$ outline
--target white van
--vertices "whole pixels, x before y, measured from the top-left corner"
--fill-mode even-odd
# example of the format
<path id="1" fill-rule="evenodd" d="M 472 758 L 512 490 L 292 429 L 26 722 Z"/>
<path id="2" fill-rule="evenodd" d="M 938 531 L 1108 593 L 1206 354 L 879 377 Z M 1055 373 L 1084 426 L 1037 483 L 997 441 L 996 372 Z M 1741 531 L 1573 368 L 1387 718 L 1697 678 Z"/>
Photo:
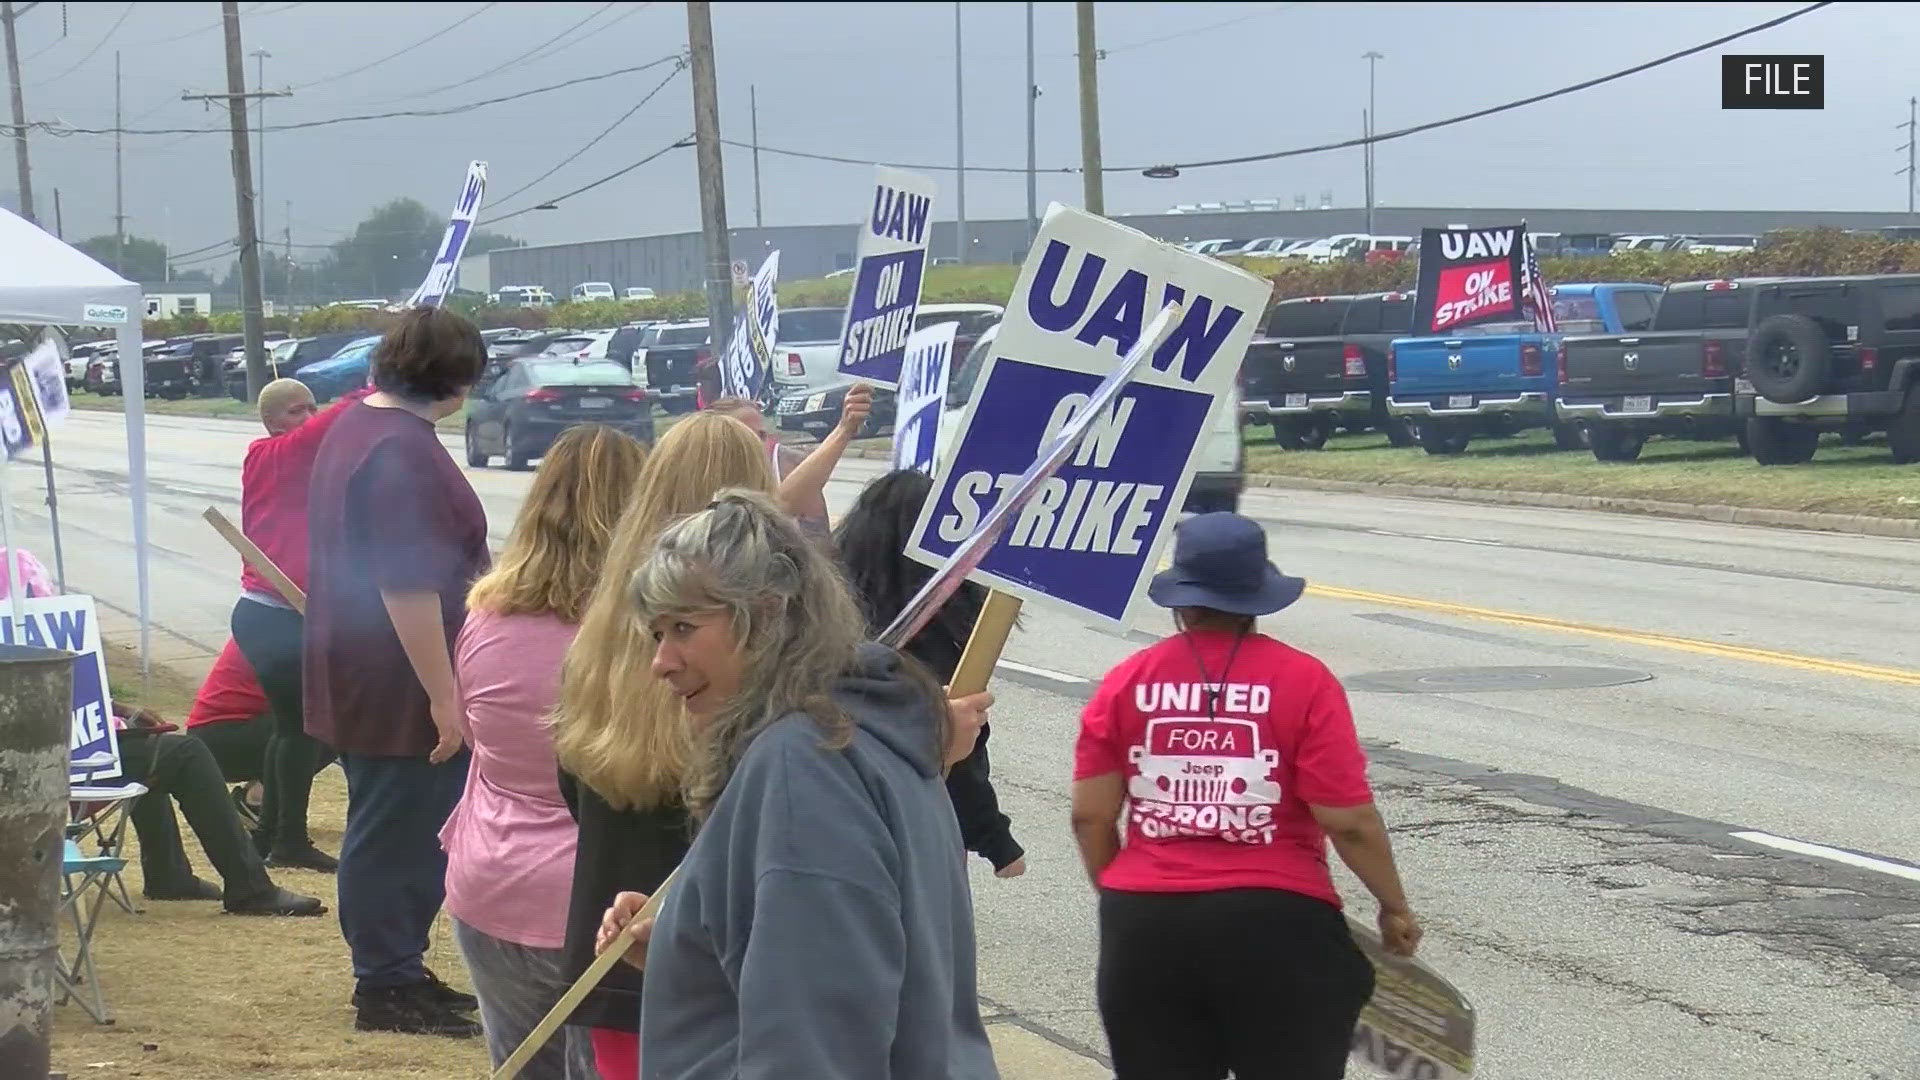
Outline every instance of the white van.
<path id="1" fill-rule="evenodd" d="M 1244 447 L 1239 390 L 1236 378 L 1227 401 L 1217 411 L 1200 449 L 1195 473 L 1183 510 L 1189 513 L 1236 511 L 1244 483 Z M 936 443 L 936 466 L 943 470 L 953 447 L 953 437 L 998 333 L 998 325 L 986 330 L 958 366 L 951 370 L 946 403 Z"/>
<path id="2" fill-rule="evenodd" d="M 652 300 L 657 298 L 655 290 L 649 287 L 629 287 L 624 290 L 624 299 L 631 301 L 640 300 Z"/>
<path id="3" fill-rule="evenodd" d="M 573 287 L 570 297 L 571 301 L 609 301 L 617 299 L 617 295 L 611 282 L 584 282 Z"/>

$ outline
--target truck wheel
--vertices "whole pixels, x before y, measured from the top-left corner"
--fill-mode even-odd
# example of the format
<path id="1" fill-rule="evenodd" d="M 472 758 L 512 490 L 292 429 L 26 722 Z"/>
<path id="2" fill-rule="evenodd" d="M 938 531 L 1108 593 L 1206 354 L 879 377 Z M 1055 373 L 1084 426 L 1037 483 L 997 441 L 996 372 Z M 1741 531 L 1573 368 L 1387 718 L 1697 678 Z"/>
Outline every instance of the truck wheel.
<path id="1" fill-rule="evenodd" d="M 1647 435 L 1619 425 L 1604 425 L 1588 428 L 1589 446 L 1595 459 L 1604 462 L 1632 462 L 1637 460 L 1645 444 Z"/>
<path id="2" fill-rule="evenodd" d="M 1276 417 L 1272 422 L 1275 440 L 1281 449 L 1293 451 L 1321 449 L 1327 440 L 1327 429 L 1315 418 Z"/>
<path id="3" fill-rule="evenodd" d="M 1575 450 L 1586 448 L 1588 444 L 1588 429 L 1571 424 L 1555 423 L 1551 426 L 1556 450 Z"/>
<path id="4" fill-rule="evenodd" d="M 1411 425 L 1406 419 L 1399 417 L 1389 417 L 1382 425 L 1390 447 L 1401 448 L 1413 446 L 1417 440 Z"/>
<path id="5" fill-rule="evenodd" d="M 1818 429 L 1811 426 L 1792 424 L 1779 417 L 1757 417 L 1748 420 L 1747 441 L 1755 461 L 1762 465 L 1785 465 L 1806 463 L 1812 459 L 1816 451 L 1819 435 Z"/>
<path id="6" fill-rule="evenodd" d="M 1887 430 L 1887 439 L 1895 464 L 1911 464 L 1920 463 L 1920 386 L 1908 390 L 1903 409 L 1890 420 Z"/>
<path id="7" fill-rule="evenodd" d="M 1812 318 L 1801 315 L 1777 315 L 1761 320 L 1750 341 L 1745 369 L 1757 392 L 1769 400 L 1782 404 L 1793 404 L 1816 396 L 1827 383 L 1831 368 L 1831 346 L 1825 334 Z"/>
<path id="8" fill-rule="evenodd" d="M 1472 432 L 1466 426 L 1448 424 L 1440 421 L 1423 420 L 1417 422 L 1418 440 L 1427 454 L 1438 456 L 1450 456 L 1462 453 L 1470 443 Z"/>

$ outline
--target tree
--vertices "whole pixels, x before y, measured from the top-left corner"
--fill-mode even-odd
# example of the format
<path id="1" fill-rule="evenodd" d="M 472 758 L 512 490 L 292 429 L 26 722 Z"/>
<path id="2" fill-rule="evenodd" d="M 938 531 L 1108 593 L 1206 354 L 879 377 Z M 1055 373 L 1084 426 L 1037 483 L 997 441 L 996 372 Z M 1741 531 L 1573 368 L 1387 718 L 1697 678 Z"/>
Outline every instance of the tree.
<path id="1" fill-rule="evenodd" d="M 420 284 L 438 250 L 446 227 L 446 219 L 416 200 L 401 197 L 379 207 L 357 226 L 352 236 L 333 244 L 330 253 L 315 270 L 321 291 L 334 293 L 336 298 L 404 297 Z M 476 254 L 502 247 L 521 246 L 522 240 L 478 229 L 470 235 L 464 252 Z"/>
<path id="2" fill-rule="evenodd" d="M 481 229 L 475 229 L 468 238 L 464 252 L 465 256 L 481 255 L 496 249 L 524 247 L 526 242 L 518 238 Z"/>
<path id="3" fill-rule="evenodd" d="M 106 234 L 92 237 L 75 245 L 79 250 L 126 279 L 136 282 L 161 282 L 166 276 L 167 249 L 158 241 L 129 234 L 117 245 L 115 235 Z"/>

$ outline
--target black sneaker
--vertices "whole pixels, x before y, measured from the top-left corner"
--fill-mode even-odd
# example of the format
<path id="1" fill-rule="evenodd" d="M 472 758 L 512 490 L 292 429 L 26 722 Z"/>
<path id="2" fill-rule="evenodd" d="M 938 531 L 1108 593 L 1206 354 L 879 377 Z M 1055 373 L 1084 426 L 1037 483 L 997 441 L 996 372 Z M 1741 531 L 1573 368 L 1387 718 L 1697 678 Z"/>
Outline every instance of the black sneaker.
<path id="1" fill-rule="evenodd" d="M 296 894 L 278 887 L 270 887 L 252 895 L 225 900 L 224 908 L 227 913 L 239 915 L 308 917 L 326 914 L 327 909 L 322 901 L 317 898 Z"/>
<path id="2" fill-rule="evenodd" d="M 426 981 L 421 984 L 428 999 L 449 1008 L 467 1012 L 477 1009 L 479 1003 L 477 997 L 457 990 L 442 981 L 429 968 L 426 972 Z"/>
<path id="3" fill-rule="evenodd" d="M 266 855 L 265 864 L 272 868 L 294 868 L 311 870 L 323 873 L 335 873 L 339 865 L 336 858 L 320 850 L 309 842 L 302 845 L 286 849 L 276 848 Z"/>
<path id="4" fill-rule="evenodd" d="M 473 1038 L 481 1034 L 481 1026 L 477 1021 L 433 1000 L 424 983 L 404 986 L 355 991 L 353 998 L 356 1011 L 355 1029 L 361 1031 L 432 1035 L 453 1038 Z"/>

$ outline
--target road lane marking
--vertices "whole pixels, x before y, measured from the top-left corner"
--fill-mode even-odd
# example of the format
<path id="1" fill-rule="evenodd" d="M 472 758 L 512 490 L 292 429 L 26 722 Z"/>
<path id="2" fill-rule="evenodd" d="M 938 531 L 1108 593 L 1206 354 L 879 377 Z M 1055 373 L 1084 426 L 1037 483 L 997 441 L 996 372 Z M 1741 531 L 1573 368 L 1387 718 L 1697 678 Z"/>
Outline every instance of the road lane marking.
<path id="1" fill-rule="evenodd" d="M 1416 534 L 1376 528 L 1364 529 L 1369 534 L 1396 538 L 1419 539 L 1431 541 L 1469 544 L 1474 545 L 1501 547 L 1506 546 L 1502 541 L 1424 534 Z"/>
<path id="2" fill-rule="evenodd" d="M 1011 670 L 1056 681 L 1072 683 L 1083 683 L 1089 681 L 1084 677 L 1061 672 L 1052 669 L 1001 659 L 997 665 Z"/>
<path id="3" fill-rule="evenodd" d="M 1731 833 L 1733 837 L 1763 846 L 1795 854 L 1823 859 L 1920 883 L 1920 868 L 1839 849 L 1756 831 L 1738 831 Z"/>
<path id="4" fill-rule="evenodd" d="M 1307 586 L 1308 594 L 1334 599 L 1426 610 L 1508 624 L 1587 635 L 1626 643 L 1766 664 L 1806 671 L 1854 677 L 1920 687 L 1920 671 L 1813 657 L 1744 646 L 1731 645 L 1653 632 L 1606 627 L 1541 616 L 1473 607 L 1438 601 L 1316 584 Z"/>

